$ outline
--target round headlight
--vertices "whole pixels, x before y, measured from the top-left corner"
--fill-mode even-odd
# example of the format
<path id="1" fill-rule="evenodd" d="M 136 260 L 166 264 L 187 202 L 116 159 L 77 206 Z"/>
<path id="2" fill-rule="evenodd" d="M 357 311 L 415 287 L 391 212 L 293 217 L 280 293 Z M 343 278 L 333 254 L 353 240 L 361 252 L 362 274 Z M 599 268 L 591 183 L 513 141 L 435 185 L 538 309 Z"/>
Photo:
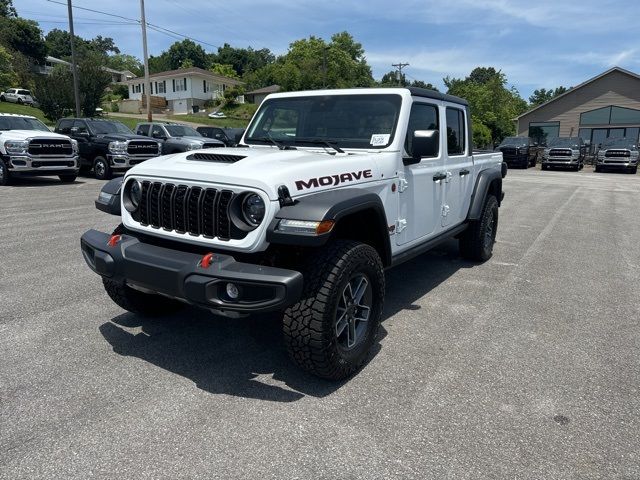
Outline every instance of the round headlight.
<path id="1" fill-rule="evenodd" d="M 142 187 L 140 181 L 133 179 L 127 182 L 126 187 L 124 193 L 123 203 L 127 211 L 132 213 L 136 211 L 140 204 L 142 197 Z"/>
<path id="2" fill-rule="evenodd" d="M 245 221 L 252 226 L 258 226 L 264 218 L 266 210 L 265 203 L 259 195 L 252 193 L 245 196 L 242 205 L 242 210 Z"/>

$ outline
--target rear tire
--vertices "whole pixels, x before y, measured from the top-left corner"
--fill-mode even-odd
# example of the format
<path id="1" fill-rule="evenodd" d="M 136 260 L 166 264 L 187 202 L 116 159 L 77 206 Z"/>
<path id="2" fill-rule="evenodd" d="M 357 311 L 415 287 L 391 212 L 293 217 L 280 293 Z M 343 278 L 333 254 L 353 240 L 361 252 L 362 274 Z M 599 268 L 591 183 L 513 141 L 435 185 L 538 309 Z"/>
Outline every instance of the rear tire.
<path id="1" fill-rule="evenodd" d="M 21 105 L 23 104 L 23 100 L 20 98 L 17 99 L 17 104 Z"/>
<path id="2" fill-rule="evenodd" d="M 77 175 L 75 174 L 70 174 L 68 175 L 59 175 L 59 178 L 61 182 L 66 183 L 73 183 L 77 179 Z"/>
<path id="3" fill-rule="evenodd" d="M 348 240 L 338 240 L 328 245 L 312 258 L 304 270 L 304 287 L 301 299 L 286 310 L 283 320 L 283 332 L 286 345 L 292 360 L 303 369 L 319 377 L 334 380 L 344 379 L 359 369 L 367 359 L 377 337 L 384 302 L 385 284 L 383 264 L 376 250 L 368 245 Z"/>
<path id="4" fill-rule="evenodd" d="M 5 102 L 6 100 L 5 96 L 3 95 L 4 96 L 0 96 L 0 100 L 1 102 Z"/>
<path id="5" fill-rule="evenodd" d="M 96 178 L 102 180 L 109 180 L 112 176 L 112 172 L 108 162 L 104 157 L 99 156 L 94 159 L 93 167 L 94 173 Z"/>
<path id="6" fill-rule="evenodd" d="M 6 186 L 10 185 L 12 180 L 11 178 L 11 174 L 8 169 L 4 160 L 0 159 L 0 186 Z"/>
<path id="7" fill-rule="evenodd" d="M 471 221 L 467 229 L 459 239 L 460 254 L 466 259 L 474 261 L 483 262 L 491 258 L 496 236 L 498 224 L 498 202 L 495 196 L 489 195 L 486 200 L 479 220 Z"/>

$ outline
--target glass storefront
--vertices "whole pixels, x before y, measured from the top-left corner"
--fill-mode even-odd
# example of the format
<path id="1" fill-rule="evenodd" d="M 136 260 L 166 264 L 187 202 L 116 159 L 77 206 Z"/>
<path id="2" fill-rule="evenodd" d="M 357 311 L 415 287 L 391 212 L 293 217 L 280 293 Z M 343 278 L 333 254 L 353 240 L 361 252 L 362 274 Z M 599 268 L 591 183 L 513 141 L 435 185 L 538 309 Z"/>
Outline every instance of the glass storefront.
<path id="1" fill-rule="evenodd" d="M 640 110 L 616 106 L 609 106 L 582 113 L 580 116 L 580 126 L 578 135 L 591 145 L 590 149 L 592 153 L 596 151 L 601 143 L 609 138 L 619 138 L 624 137 L 632 139 L 637 142 L 640 134 Z M 591 124 L 595 127 L 590 128 Z"/>
<path id="2" fill-rule="evenodd" d="M 560 126 L 559 122 L 531 122 L 529 125 L 529 137 L 533 139 L 537 144 L 542 145 L 546 145 L 549 140 L 553 138 L 557 138 L 559 135 L 559 130 Z"/>

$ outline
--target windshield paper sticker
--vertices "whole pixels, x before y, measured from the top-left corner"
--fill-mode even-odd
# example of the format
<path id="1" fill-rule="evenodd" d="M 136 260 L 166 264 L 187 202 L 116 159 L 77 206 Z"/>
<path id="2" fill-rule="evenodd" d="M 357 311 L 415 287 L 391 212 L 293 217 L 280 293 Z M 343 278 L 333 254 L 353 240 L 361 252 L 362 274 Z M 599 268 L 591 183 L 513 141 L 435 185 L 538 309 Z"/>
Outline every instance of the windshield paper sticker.
<path id="1" fill-rule="evenodd" d="M 373 134 L 371 137 L 370 144 L 373 146 L 383 146 L 387 144 L 389 142 L 390 134 Z"/>

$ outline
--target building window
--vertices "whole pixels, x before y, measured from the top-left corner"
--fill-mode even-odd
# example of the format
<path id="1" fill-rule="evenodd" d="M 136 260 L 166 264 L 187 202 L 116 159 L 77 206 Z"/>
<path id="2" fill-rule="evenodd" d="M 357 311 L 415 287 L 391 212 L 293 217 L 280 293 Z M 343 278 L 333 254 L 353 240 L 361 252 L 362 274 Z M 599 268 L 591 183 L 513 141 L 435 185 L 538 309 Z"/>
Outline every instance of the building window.
<path id="1" fill-rule="evenodd" d="M 134 87 L 134 93 L 141 93 L 141 84 L 136 84 Z"/>
<path id="2" fill-rule="evenodd" d="M 628 127 L 626 128 L 580 128 L 578 134 L 585 142 L 590 142 L 594 148 L 608 138 L 613 138 L 624 137 L 637 142 L 640 134 L 640 127 Z"/>
<path id="3" fill-rule="evenodd" d="M 173 79 L 173 90 L 174 92 L 185 91 L 187 90 L 187 81 L 186 76 L 185 78 L 177 79 Z"/>
<path id="4" fill-rule="evenodd" d="M 580 125 L 596 125 L 619 124 L 640 124 L 640 110 L 615 106 L 609 106 L 582 113 L 580 116 Z"/>
<path id="5" fill-rule="evenodd" d="M 166 93 L 166 81 L 161 81 L 163 82 L 156 82 L 156 90 L 158 94 L 162 93 Z"/>
<path id="6" fill-rule="evenodd" d="M 553 138 L 557 138 L 559 136 L 559 132 L 560 122 L 531 122 L 529 125 L 529 132 L 528 136 L 540 145 L 546 145 L 549 140 Z"/>
<path id="7" fill-rule="evenodd" d="M 465 129 L 464 114 L 462 110 L 455 108 L 447 107 L 446 110 L 447 132 L 447 150 L 449 155 L 463 155 L 465 152 Z"/>

